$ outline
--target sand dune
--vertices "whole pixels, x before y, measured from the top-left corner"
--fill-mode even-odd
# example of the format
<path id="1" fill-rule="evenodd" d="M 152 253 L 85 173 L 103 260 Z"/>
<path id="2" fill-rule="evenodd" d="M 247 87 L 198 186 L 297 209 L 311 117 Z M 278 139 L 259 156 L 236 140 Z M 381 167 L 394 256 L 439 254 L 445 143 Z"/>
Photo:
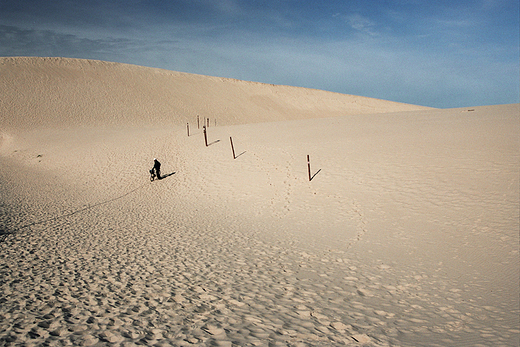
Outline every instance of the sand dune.
<path id="1" fill-rule="evenodd" d="M 306 89 L 220 79 L 110 63 L 67 59 L 3 58 L 1 66 L 2 90 L 8 90 L 1 99 L 0 240 L 0 339 L 4 345 L 47 345 L 308 346 L 514 346 L 519 344 L 519 104 L 440 110 Z M 147 173 L 155 156 L 163 162 L 164 179 L 150 183 Z M 196 115 L 218 120 L 208 128 L 208 147 L 196 125 Z M 306 156 L 311 157 L 312 182 L 308 180 Z M 238 158 L 233 159 L 228 138 L 232 137 Z M 192 123 L 191 136 L 186 135 L 186 122 Z"/>
<path id="2" fill-rule="evenodd" d="M 272 85 L 214 77 L 203 76 L 108 62 L 58 58 L 0 58 L 0 83 L 3 95 L 0 101 L 0 112 L 8 117 L 2 118 L 1 128 L 35 128 L 43 126 L 112 125 L 174 124 L 183 125 L 194 120 L 197 115 L 222 125 L 346 115 L 428 109 L 424 107 L 368 98 L 294 87 Z"/>

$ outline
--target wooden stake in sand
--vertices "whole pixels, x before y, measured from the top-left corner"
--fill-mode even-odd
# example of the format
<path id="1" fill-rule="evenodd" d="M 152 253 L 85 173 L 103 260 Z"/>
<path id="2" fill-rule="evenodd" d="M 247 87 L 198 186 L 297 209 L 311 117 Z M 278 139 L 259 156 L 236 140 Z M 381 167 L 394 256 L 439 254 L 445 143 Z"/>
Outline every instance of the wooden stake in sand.
<path id="1" fill-rule="evenodd" d="M 189 123 L 187 123 L 187 136 L 189 137 L 190 136 L 189 127 Z"/>
<path id="2" fill-rule="evenodd" d="M 309 181 L 313 180 L 312 179 L 311 175 L 310 160 L 309 155 L 307 155 L 308 171 L 308 173 Z"/>
<path id="3" fill-rule="evenodd" d="M 199 116 L 198 114 L 197 117 L 197 128 L 200 129 Z"/>
<path id="4" fill-rule="evenodd" d="M 233 159 L 236 159 L 235 152 L 233 144 L 232 137 L 230 137 L 230 141 L 233 155 Z"/>
<path id="5" fill-rule="evenodd" d="M 206 148 L 208 145 L 207 139 L 206 126 L 203 126 L 203 131 L 205 142 Z"/>

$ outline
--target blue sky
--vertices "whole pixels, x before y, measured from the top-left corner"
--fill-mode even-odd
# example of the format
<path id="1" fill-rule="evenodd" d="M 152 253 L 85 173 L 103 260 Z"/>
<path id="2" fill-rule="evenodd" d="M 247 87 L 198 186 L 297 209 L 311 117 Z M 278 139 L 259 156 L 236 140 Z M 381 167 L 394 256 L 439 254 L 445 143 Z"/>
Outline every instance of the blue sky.
<path id="1" fill-rule="evenodd" d="M 113 61 L 186 72 L 268 83 L 306 87 L 441 108 L 477 106 L 520 102 L 519 0 L 435 0 L 201 0 L 0 0 L 0 56 L 58 56 Z"/>

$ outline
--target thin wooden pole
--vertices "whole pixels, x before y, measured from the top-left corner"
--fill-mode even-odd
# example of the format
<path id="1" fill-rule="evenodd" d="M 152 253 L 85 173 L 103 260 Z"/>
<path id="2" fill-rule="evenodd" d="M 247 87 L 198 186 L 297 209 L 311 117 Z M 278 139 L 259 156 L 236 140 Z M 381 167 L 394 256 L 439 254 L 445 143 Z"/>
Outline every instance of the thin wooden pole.
<path id="1" fill-rule="evenodd" d="M 203 126 L 203 131 L 205 142 L 206 148 L 208 145 L 207 139 L 206 126 Z"/>
<path id="2" fill-rule="evenodd" d="M 233 155 L 233 159 L 236 159 L 235 152 L 233 144 L 232 137 L 230 137 L 230 141 Z"/>
<path id="3" fill-rule="evenodd" d="M 199 116 L 198 114 L 197 117 L 197 128 L 200 129 Z"/>
<path id="4" fill-rule="evenodd" d="M 187 123 L 187 136 L 189 137 L 190 136 L 189 127 L 189 123 Z"/>
<path id="5" fill-rule="evenodd" d="M 312 178 L 311 179 L 311 175 L 310 160 L 309 155 L 307 155 L 308 170 L 308 174 L 309 180 L 310 182 Z"/>
<path id="6" fill-rule="evenodd" d="M 210 125 L 210 121 L 208 117 L 207 119 L 207 125 L 208 129 Z"/>

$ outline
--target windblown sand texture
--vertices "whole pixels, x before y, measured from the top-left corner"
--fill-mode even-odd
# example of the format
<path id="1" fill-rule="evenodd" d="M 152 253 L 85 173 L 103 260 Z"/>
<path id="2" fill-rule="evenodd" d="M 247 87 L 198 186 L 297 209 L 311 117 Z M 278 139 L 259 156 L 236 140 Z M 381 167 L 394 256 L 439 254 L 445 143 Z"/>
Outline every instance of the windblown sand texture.
<path id="1" fill-rule="evenodd" d="M 519 104 L 442 110 L 308 89 L 270 85 L 96 61 L 50 58 L 0 58 L 0 345 L 309 346 L 518 346 L 520 333 L 519 314 Z M 155 156 L 162 162 L 163 180 L 150 182 L 148 172 Z M 197 129 L 197 119 L 210 118 L 206 148 L 201 127 Z M 312 182 L 308 179 L 306 155 L 310 155 Z M 232 156 L 229 137 L 233 138 L 237 159 Z"/>

